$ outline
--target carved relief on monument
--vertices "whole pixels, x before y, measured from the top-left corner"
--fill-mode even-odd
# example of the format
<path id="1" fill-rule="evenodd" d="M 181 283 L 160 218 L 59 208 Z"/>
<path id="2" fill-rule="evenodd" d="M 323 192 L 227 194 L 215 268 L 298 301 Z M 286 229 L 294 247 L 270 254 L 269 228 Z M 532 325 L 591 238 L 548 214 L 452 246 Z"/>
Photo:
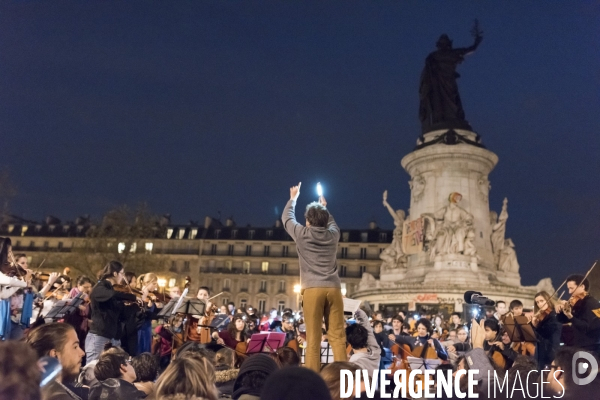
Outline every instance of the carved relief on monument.
<path id="1" fill-rule="evenodd" d="M 405 213 L 403 209 L 394 210 L 387 201 L 387 189 L 383 194 L 383 205 L 386 207 L 393 219 L 395 227 L 393 233 L 393 239 L 391 244 L 381 252 L 379 257 L 383 260 L 381 268 L 381 273 L 388 272 L 393 270 L 402 268 L 402 269 L 406 268 L 407 259 L 402 249 L 402 235 L 405 218 Z"/>
<path id="2" fill-rule="evenodd" d="M 476 257 L 476 249 L 473 243 L 475 235 L 473 227 L 473 216 L 458 205 L 462 198 L 461 194 L 455 192 L 450 194 L 448 206 L 443 207 L 433 214 L 422 214 L 426 221 L 426 230 L 425 237 L 429 242 L 430 259 L 434 260 L 437 255 L 454 254 L 461 254 Z"/>
<path id="3" fill-rule="evenodd" d="M 491 189 L 491 185 L 488 179 L 484 176 L 482 176 L 478 181 L 478 186 L 479 196 L 482 200 L 487 202 L 488 200 L 489 192 Z"/>
<path id="4" fill-rule="evenodd" d="M 423 198 L 426 182 L 423 176 L 419 174 L 414 176 L 409 182 L 409 184 L 411 191 L 413 202 L 417 202 Z"/>

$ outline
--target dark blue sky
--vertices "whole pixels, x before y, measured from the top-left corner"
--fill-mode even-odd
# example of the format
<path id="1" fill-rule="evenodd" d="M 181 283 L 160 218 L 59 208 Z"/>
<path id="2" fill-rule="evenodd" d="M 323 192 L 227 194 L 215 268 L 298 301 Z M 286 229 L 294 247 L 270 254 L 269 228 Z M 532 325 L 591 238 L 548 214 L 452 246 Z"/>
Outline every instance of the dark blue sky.
<path id="1" fill-rule="evenodd" d="M 98 216 L 115 205 L 147 201 L 156 213 L 172 213 L 174 222 L 184 223 L 222 212 L 223 217 L 232 215 L 239 224 L 272 225 L 288 197 L 289 185 L 303 180 L 302 204 L 314 198 L 314 183 L 323 181 L 331 210 L 342 227 L 365 227 L 373 217 L 382 227 L 391 228 L 393 222 L 381 204 L 381 193 L 387 188 L 392 206 L 406 209 L 409 204 L 408 176 L 399 165 L 400 159 L 413 149 L 420 130 L 417 116 L 419 75 L 441 32 L 449 34 L 457 47 L 470 45 L 472 20 L 478 17 L 485 36 L 480 48 L 459 67 L 459 85 L 467 119 L 501 161 L 491 175 L 491 207 L 499 211 L 504 196 L 510 198 L 507 234 L 516 243 L 524 284 L 533 284 L 546 275 L 559 285 L 568 272 L 585 271 L 600 252 L 600 1 L 558 2 L 308 1 L 265 2 L 35 1 L 3 1 L 0 6 L 0 131 L 3 147 L 3 166 L 8 167 L 20 190 L 11 211 L 34 220 L 50 214 L 69 221 L 86 212 Z"/>

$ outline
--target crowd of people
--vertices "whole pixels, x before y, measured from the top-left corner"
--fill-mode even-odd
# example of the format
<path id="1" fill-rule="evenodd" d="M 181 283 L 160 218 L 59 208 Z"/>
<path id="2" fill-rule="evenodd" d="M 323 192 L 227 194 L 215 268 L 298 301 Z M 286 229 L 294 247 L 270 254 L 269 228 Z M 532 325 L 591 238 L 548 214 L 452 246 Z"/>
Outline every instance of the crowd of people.
<path id="1" fill-rule="evenodd" d="M 71 281 L 65 274 L 48 274 L 46 282 L 36 284 L 25 254 L 13 255 L 10 239 L 0 238 L 0 399 L 32 400 L 239 399 L 244 400 L 307 399 L 342 399 L 341 372 L 366 370 L 376 389 L 383 385 L 379 371 L 411 370 L 410 358 L 424 360 L 438 370 L 458 372 L 474 370 L 479 398 L 487 398 L 490 386 L 507 377 L 511 389 L 519 382 L 523 390 L 505 397 L 537 398 L 541 390 L 562 398 L 589 398 L 589 394 L 598 392 L 600 378 L 585 386 L 576 384 L 573 357 L 583 350 L 597 361 L 600 348 L 600 311 L 598 301 L 589 294 L 589 282 L 583 275 L 571 275 L 565 280 L 571 298 L 567 301 L 557 300 L 544 291 L 535 294 L 533 309 L 525 309 L 521 301 L 499 302 L 492 308 L 481 307 L 477 314 L 436 314 L 372 311 L 367 304 L 346 315 L 335 260 L 339 231 L 322 198 L 306 207 L 306 227 L 296 222 L 294 209 L 301 185 L 290 188 L 290 198 L 282 218 L 285 228 L 296 242 L 300 256 L 302 296 L 302 310 L 284 309 L 261 313 L 251 306 L 237 306 L 232 303 L 219 306 L 207 286 L 196 290 L 171 288 L 168 297 L 157 292 L 157 277 L 153 272 L 137 277 L 116 260 L 106 264 L 96 277 L 81 276 Z M 370 390 L 364 382 L 351 388 L 351 398 L 383 398 L 383 392 Z M 49 317 L 59 294 L 74 305 L 68 314 Z M 249 345 L 271 335 L 282 340 L 251 349 Z M 183 300 L 202 309 L 192 314 L 180 311 Z M 467 381 L 464 373 L 458 381 L 466 393 Z"/>

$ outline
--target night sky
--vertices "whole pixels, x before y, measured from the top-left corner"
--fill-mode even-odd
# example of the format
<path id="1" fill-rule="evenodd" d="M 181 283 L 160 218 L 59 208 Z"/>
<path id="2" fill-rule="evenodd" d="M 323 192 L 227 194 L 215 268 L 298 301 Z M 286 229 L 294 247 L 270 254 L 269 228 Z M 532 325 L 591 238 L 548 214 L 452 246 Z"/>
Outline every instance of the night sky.
<path id="1" fill-rule="evenodd" d="M 424 61 L 440 34 L 447 33 L 457 47 L 470 46 L 472 21 L 478 17 L 485 38 L 477 51 L 459 67 L 459 87 L 468 121 L 501 160 L 491 175 L 491 207 L 499 212 L 505 195 L 509 200 L 507 234 L 515 243 L 524 284 L 532 284 L 549 275 L 557 286 L 569 272 L 585 272 L 600 253 L 600 2 L 350 1 L 212 1 L 165 2 L 133 1 L 3 1 L 0 6 L 0 131 L 3 154 L 1 165 L 9 170 L 20 191 L 10 210 L 17 215 L 38 221 L 50 214 L 67 221 L 87 213 L 97 217 L 116 205 L 147 202 L 155 213 L 171 213 L 174 224 L 203 219 L 205 215 L 232 217 L 241 225 L 272 226 L 289 196 L 289 186 L 302 180 L 301 205 L 316 198 L 313 185 L 322 181 L 330 210 L 342 228 L 365 228 L 373 218 L 380 226 L 392 229 L 392 221 L 381 203 L 382 191 L 389 189 L 389 202 L 396 208 L 409 208 L 408 176 L 400 166 L 400 159 L 413 149 L 421 128 L 418 119 L 418 84 Z"/>

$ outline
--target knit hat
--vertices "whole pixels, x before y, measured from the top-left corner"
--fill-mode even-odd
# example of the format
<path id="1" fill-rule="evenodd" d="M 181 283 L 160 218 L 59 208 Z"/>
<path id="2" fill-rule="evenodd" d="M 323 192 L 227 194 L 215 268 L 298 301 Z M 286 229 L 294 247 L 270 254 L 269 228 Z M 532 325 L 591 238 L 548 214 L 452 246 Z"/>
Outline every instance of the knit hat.
<path id="1" fill-rule="evenodd" d="M 267 355 L 259 353 L 251 356 L 242 363 L 239 373 L 235 381 L 233 389 L 234 391 L 233 398 L 236 399 L 243 394 L 248 394 L 256 396 L 259 396 L 261 388 L 248 388 L 242 387 L 242 379 L 248 372 L 261 371 L 269 376 L 279 368 L 273 359 Z"/>
<path id="2" fill-rule="evenodd" d="M 260 400 L 303 400 L 307 399 L 314 400 L 331 400 L 331 396 L 325 381 L 315 372 L 307 368 L 299 367 L 286 367 L 272 374 L 266 382 L 260 395 Z"/>

